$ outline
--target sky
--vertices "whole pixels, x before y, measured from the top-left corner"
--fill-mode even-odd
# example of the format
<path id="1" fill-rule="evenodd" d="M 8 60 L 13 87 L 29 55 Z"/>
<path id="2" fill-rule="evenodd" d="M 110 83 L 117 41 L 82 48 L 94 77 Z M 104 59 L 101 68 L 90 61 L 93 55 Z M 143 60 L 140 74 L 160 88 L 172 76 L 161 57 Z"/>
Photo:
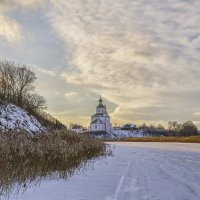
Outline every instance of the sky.
<path id="1" fill-rule="evenodd" d="M 47 100 L 48 112 L 66 124 L 77 123 L 89 126 L 90 116 L 94 114 L 99 96 L 102 95 L 113 124 L 135 123 L 140 124 L 144 122 L 156 124 L 165 124 L 169 121 L 176 121 L 181 122 L 191 120 L 200 127 L 200 9 L 200 0 L 195 0 L 72 0 L 0 0 L 0 59 L 28 65 L 37 75 L 37 91 Z"/>

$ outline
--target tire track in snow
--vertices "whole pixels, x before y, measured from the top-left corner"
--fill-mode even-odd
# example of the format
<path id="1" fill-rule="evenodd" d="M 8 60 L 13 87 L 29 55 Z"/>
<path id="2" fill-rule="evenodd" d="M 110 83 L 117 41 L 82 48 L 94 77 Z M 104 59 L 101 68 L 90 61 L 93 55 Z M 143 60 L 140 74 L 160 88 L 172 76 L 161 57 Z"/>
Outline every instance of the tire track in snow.
<path id="1" fill-rule="evenodd" d="M 118 198 L 118 196 L 120 192 L 124 179 L 125 176 L 122 176 L 119 183 L 115 193 L 114 198 L 115 199 L 117 200 Z"/>
<path id="2" fill-rule="evenodd" d="M 188 180 L 182 175 L 181 177 L 178 173 L 178 170 L 177 173 L 170 173 L 171 172 L 173 171 L 171 169 L 169 173 L 169 171 L 167 167 L 167 165 L 158 164 L 160 165 L 158 165 L 160 169 L 162 172 L 163 176 L 164 176 L 169 179 L 173 182 L 177 184 L 177 185 L 181 185 L 182 186 L 181 190 L 183 190 L 183 194 L 188 191 L 194 198 L 198 198 L 199 196 L 199 195 L 195 190 L 194 188 L 198 188 L 200 186 L 194 183 L 190 182 L 188 182 Z"/>
<path id="3" fill-rule="evenodd" d="M 122 199 L 124 200 L 128 200 L 129 198 L 130 193 L 131 191 L 131 187 L 132 181 L 134 177 L 135 166 L 132 160 L 129 160 L 129 161 L 126 174 L 124 177 L 124 180 L 121 186 L 121 188 L 118 194 L 117 199 L 118 200 Z"/>
<path id="4" fill-rule="evenodd" d="M 134 165 L 133 161 L 129 160 L 128 162 L 127 169 L 125 172 L 125 173 L 121 178 L 116 189 L 115 193 L 113 197 L 108 197 L 104 200 L 127 200 L 129 199 L 129 195 L 132 189 L 133 189 L 132 187 L 132 183 L 134 179 L 133 180 L 134 174 Z"/>
<path id="5" fill-rule="evenodd" d="M 159 200 L 159 198 L 154 195 L 150 193 L 147 180 L 146 173 L 146 168 L 144 160 L 145 156 L 142 159 L 135 159 L 135 157 L 130 157 L 129 163 L 125 174 L 121 179 L 119 183 L 116 191 L 114 200 Z"/>

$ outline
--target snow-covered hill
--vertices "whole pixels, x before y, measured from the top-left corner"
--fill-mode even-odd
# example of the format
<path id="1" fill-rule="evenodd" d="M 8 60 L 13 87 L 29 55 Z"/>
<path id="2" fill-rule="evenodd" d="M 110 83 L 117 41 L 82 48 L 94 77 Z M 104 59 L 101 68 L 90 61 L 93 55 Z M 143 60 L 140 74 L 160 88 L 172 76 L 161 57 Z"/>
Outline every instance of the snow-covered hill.
<path id="1" fill-rule="evenodd" d="M 7 104 L 5 105 L 0 105 L 0 129 L 7 130 L 11 130 L 16 129 L 21 130 L 19 129 L 25 130 L 30 133 L 40 133 L 45 131 L 46 129 L 46 128 L 42 126 L 38 120 L 34 117 L 28 114 L 28 112 L 23 109 L 12 104 Z"/>

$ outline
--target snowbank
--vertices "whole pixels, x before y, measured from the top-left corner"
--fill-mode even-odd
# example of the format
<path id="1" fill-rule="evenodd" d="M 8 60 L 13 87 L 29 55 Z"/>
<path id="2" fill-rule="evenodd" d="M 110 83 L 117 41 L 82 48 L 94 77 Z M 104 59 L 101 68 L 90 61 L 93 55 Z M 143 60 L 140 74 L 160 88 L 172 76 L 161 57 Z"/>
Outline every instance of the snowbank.
<path id="1" fill-rule="evenodd" d="M 91 135 L 96 138 L 104 138 L 115 139 L 119 138 L 134 137 L 147 137 L 151 136 L 150 134 L 142 132 L 143 131 L 129 130 L 109 130 L 111 131 L 97 132 L 90 132 Z"/>
<path id="2" fill-rule="evenodd" d="M 40 133 L 45 131 L 46 129 L 47 128 L 43 127 L 37 119 L 31 115 L 27 114 L 29 113 L 23 109 L 12 104 L 8 104 L 6 105 L 0 105 L 0 129 L 7 130 L 11 130 L 16 129 L 21 130 L 19 129 L 25 130 L 30 133 Z"/>
<path id="3" fill-rule="evenodd" d="M 110 133 L 115 137 L 123 138 L 124 137 L 143 137 L 148 136 L 146 135 L 142 132 L 141 131 L 129 130 L 111 130 Z"/>

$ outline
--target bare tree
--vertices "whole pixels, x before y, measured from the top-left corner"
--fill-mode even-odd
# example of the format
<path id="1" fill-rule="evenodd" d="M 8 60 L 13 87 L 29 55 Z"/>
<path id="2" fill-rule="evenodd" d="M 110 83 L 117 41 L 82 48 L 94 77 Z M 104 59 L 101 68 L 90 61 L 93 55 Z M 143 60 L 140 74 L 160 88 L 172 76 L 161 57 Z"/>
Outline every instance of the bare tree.
<path id="1" fill-rule="evenodd" d="M 188 121 L 182 124 L 180 132 L 182 136 L 185 136 L 198 135 L 198 130 L 196 126 L 197 125 L 194 125 L 192 121 Z"/>
<path id="2" fill-rule="evenodd" d="M 16 104 L 21 107 L 28 109 L 31 111 L 32 110 L 39 109 L 37 108 L 44 109 L 45 107 L 45 99 L 39 95 L 34 92 L 35 88 L 35 85 L 34 85 L 36 78 L 35 74 L 25 65 L 16 65 L 12 62 L 4 61 L 0 61 L 0 97 L 2 101 L 11 102 Z"/>
<path id="3" fill-rule="evenodd" d="M 35 90 L 35 86 L 33 85 L 36 79 L 36 78 L 35 74 L 24 65 L 22 67 L 18 66 L 17 71 L 16 81 L 17 81 L 16 87 L 16 91 L 18 99 L 18 104 L 21 106 L 23 102 L 23 96 L 24 96 L 28 93 Z"/>
<path id="4" fill-rule="evenodd" d="M 46 109 L 46 100 L 41 96 L 35 93 L 31 94 L 27 94 L 25 97 L 24 102 L 24 108 L 29 111 L 35 111 L 39 109 L 43 110 Z"/>

